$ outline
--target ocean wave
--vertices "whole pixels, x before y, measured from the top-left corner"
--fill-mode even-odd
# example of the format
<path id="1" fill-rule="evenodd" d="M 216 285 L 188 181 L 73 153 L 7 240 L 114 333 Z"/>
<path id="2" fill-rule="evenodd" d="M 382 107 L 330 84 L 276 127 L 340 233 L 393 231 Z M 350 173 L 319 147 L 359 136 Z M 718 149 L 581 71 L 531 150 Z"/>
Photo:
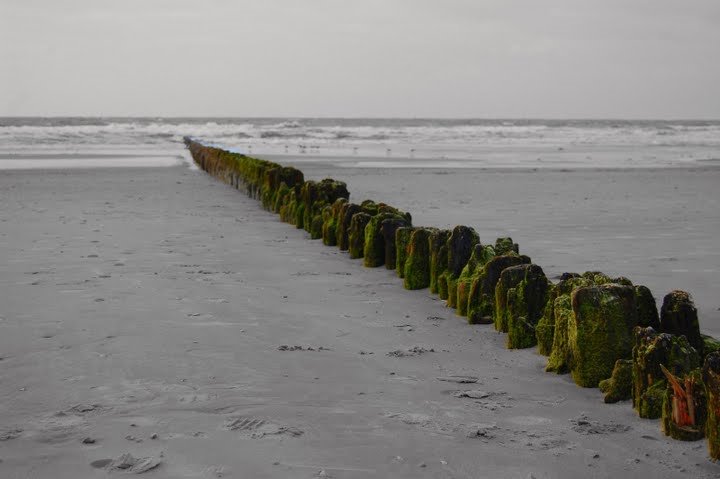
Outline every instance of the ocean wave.
<path id="1" fill-rule="evenodd" d="M 220 144 L 241 145 L 263 144 L 295 145 L 356 146 L 379 144 L 384 145 L 410 145 L 415 146 L 432 145 L 442 148 L 471 149 L 477 147 L 496 147 L 516 146 L 520 148 L 561 147 L 576 145 L 606 147 L 676 146 L 681 147 L 720 147 L 720 122 L 700 121 L 681 122 L 676 121 L 572 120 L 414 120 L 379 119 L 375 120 L 349 119 L 238 119 L 209 118 L 205 119 L 110 119 L 106 118 L 72 119 L 22 119 L 0 118 L 0 144 L 8 148 L 34 145 L 70 143 L 75 144 L 138 144 L 147 143 L 175 145 L 180 144 L 183 136 L 188 135 Z"/>

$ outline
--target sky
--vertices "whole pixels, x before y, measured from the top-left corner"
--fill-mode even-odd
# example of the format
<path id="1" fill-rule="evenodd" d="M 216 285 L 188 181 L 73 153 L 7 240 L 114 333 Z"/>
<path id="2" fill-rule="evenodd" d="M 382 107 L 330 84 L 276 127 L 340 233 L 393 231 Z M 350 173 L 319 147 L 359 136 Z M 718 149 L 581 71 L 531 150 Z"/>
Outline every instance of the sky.
<path id="1" fill-rule="evenodd" d="M 0 0 L 0 116 L 181 116 L 575 118 L 720 119 L 720 0 L 161 0 Z"/>

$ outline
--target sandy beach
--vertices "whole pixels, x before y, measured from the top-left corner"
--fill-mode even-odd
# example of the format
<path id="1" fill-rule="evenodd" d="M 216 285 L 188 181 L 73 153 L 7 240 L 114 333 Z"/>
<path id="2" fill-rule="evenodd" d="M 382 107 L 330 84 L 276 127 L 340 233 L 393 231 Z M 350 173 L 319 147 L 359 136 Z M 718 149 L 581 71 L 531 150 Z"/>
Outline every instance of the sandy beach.
<path id="1" fill-rule="evenodd" d="M 718 466 L 708 460 L 705 442 L 678 442 L 662 436 L 658 421 L 639 419 L 627 401 L 606 406 L 598 389 L 580 389 L 567 377 L 543 372 L 546 359 L 533 350 L 509 351 L 491 326 L 470 326 L 426 290 L 406 291 L 393 271 L 369 269 L 264 211 L 257 202 L 200 171 L 179 167 L 11 171 L 0 174 L 0 253 L 4 259 L 0 321 L 0 477 L 116 477 L 127 473 L 109 470 L 110 462 L 127 453 L 147 461 L 128 468 L 149 477 L 332 478 L 391 477 L 395 478 L 718 477 Z M 317 167 L 302 165 L 308 179 L 330 176 L 347 182 L 354 201 L 370 198 L 413 212 L 414 223 L 434 226 L 473 225 L 486 242 L 506 233 L 551 276 L 594 268 L 648 285 L 658 299 L 672 288 L 688 289 L 695 297 L 704 331 L 720 334 L 717 294 L 720 257 L 717 247 L 719 169 L 576 172 L 387 170 Z"/>

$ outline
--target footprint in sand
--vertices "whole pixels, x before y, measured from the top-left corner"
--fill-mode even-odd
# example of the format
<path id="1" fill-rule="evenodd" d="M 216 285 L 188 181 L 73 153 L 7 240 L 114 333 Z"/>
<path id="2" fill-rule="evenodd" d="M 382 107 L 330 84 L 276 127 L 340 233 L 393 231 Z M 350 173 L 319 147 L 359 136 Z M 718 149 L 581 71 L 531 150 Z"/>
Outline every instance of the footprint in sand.
<path id="1" fill-rule="evenodd" d="M 121 471 L 126 473 L 141 474 L 156 468 L 163 463 L 160 459 L 150 456 L 151 457 L 135 458 L 130 453 L 126 453 L 115 459 L 102 459 L 90 462 L 90 466 L 100 469 L 104 469 L 108 471 Z"/>
<path id="2" fill-rule="evenodd" d="M 255 439 L 259 439 L 268 436 L 286 435 L 292 437 L 299 437 L 305 432 L 294 427 L 282 426 L 269 422 L 262 418 L 247 416 L 239 416 L 228 420 L 225 425 L 225 428 L 234 431 L 238 431 Z"/>

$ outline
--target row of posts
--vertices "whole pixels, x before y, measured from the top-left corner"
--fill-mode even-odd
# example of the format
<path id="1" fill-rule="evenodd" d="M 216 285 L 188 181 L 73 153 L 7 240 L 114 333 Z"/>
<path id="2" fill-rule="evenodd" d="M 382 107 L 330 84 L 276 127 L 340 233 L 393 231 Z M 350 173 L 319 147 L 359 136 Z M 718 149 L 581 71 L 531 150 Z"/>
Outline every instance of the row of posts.
<path id="1" fill-rule="evenodd" d="M 348 252 L 350 258 L 362 258 L 364 266 L 394 268 L 408 290 L 429 288 L 471 324 L 488 324 L 507 335 L 506 347 L 513 349 L 536 347 L 539 353 L 548 357 L 546 371 L 570 375 L 579 387 L 600 387 L 606 403 L 629 400 L 641 418 L 660 419 L 663 433 L 679 440 L 706 440 L 712 460 L 720 459 L 720 342 L 700 332 L 697 310 L 689 293 L 677 290 L 665 295 L 660 311 L 650 290 L 623 277 L 612 278 L 600 272 L 565 273 L 553 284 L 511 238 L 499 238 L 492 244 L 483 244 L 474 228 L 460 225 L 451 230 L 413 226 L 411 214 L 381 202 L 350 203 L 346 183 L 337 180 L 305 181 L 301 170 L 215 148 L 186 137 L 186 143 L 196 163 L 207 172 L 260 200 L 264 208 L 279 214 L 281 220 L 306 230 L 311 238 Z"/>

